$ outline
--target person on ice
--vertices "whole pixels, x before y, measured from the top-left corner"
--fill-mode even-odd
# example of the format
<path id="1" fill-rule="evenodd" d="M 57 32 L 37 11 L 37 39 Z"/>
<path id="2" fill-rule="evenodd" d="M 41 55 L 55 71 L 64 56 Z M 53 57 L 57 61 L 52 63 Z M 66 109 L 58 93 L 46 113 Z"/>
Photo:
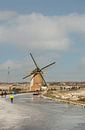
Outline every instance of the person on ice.
<path id="1" fill-rule="evenodd" d="M 5 99 L 7 94 L 6 90 L 5 89 L 4 93 Z"/>
<path id="2" fill-rule="evenodd" d="M 10 99 L 11 103 L 13 103 L 14 97 L 14 95 L 10 95 Z"/>
<path id="3" fill-rule="evenodd" d="M 1 96 L 2 98 L 4 94 L 3 95 L 3 91 L 2 89 Z"/>

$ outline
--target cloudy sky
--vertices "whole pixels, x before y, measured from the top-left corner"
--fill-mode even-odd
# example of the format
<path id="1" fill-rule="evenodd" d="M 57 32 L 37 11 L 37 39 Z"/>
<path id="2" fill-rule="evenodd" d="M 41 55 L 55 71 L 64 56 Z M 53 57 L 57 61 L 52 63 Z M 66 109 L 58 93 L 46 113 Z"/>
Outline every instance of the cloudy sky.
<path id="1" fill-rule="evenodd" d="M 11 81 L 9 82 L 18 81 L 28 81 L 31 79 L 22 80 L 22 77 L 30 73 L 35 67 L 31 58 L 29 54 L 31 52 L 40 68 L 54 61 L 57 63 L 45 70 L 44 71 L 44 77 L 45 77 L 47 81 L 84 81 L 85 79 L 85 1 L 83 0 L 0 0 L 0 81 L 6 81 L 4 82 Z"/>

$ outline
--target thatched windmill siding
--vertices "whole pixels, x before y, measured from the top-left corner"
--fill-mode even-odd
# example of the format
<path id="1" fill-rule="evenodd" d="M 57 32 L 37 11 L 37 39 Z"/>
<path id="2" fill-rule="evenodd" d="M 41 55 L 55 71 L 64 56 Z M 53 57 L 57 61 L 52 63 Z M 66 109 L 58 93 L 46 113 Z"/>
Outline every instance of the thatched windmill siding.
<path id="1" fill-rule="evenodd" d="M 38 73 L 31 79 L 30 86 L 30 90 L 33 91 L 41 90 L 41 86 L 43 86 L 44 85 L 43 80 L 40 74 Z"/>

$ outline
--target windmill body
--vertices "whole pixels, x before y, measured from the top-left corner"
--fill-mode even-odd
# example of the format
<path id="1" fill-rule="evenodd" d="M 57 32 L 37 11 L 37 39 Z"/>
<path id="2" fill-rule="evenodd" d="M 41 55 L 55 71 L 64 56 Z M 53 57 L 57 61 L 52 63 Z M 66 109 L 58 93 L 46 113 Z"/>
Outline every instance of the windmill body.
<path id="1" fill-rule="evenodd" d="M 31 53 L 30 54 L 30 55 L 36 67 L 36 69 L 34 70 L 28 75 L 23 78 L 24 79 L 31 76 L 30 89 L 30 91 L 38 91 L 36 90 L 40 91 L 42 86 L 48 87 L 46 82 L 43 76 L 43 72 L 42 71 L 46 68 L 56 63 L 54 62 L 52 63 L 47 65 L 47 66 L 44 67 L 40 69 L 38 66 Z"/>
<path id="2" fill-rule="evenodd" d="M 41 73 L 37 73 L 34 77 L 34 74 L 32 77 L 34 78 L 31 79 L 30 86 L 30 90 L 33 91 L 38 91 L 36 90 L 40 91 L 41 90 L 41 86 L 43 86 L 44 85 L 43 80 L 40 74 Z"/>

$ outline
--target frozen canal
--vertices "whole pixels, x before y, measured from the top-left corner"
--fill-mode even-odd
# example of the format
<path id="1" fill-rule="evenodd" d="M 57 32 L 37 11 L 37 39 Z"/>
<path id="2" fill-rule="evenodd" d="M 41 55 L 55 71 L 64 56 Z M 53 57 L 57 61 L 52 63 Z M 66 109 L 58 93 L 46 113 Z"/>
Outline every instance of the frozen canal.
<path id="1" fill-rule="evenodd" d="M 9 99 L 0 98 L 0 130 L 85 130 L 85 108 L 83 108 L 76 106 L 66 104 L 56 103 L 52 101 L 45 99 L 33 97 L 31 94 L 24 94 L 16 96 L 15 97 L 14 102 L 12 105 L 9 100 Z"/>

